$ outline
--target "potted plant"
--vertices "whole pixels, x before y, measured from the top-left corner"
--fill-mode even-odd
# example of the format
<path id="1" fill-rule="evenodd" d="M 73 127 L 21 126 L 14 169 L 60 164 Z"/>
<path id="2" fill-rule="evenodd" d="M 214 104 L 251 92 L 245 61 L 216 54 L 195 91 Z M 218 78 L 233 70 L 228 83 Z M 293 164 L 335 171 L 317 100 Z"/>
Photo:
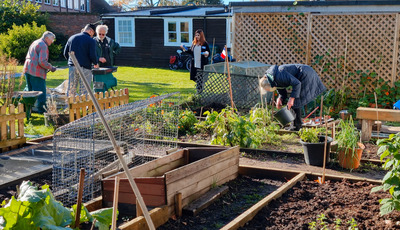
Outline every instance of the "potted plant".
<path id="1" fill-rule="evenodd" d="M 359 132 L 356 128 L 353 121 L 352 116 L 347 120 L 340 120 L 338 127 L 341 130 L 337 134 L 336 138 L 338 149 L 338 154 L 339 164 L 344 168 L 351 169 L 355 169 L 359 167 L 362 154 L 364 146 L 360 141 L 360 136 Z"/>
<path id="2" fill-rule="evenodd" d="M 53 125 L 55 127 L 59 127 L 68 123 L 69 123 L 69 114 L 64 113 L 64 112 L 61 108 L 60 112 L 57 108 L 57 104 L 53 97 L 53 95 L 51 95 L 46 102 L 46 111 L 44 115 L 45 126 Z"/>
<path id="3" fill-rule="evenodd" d="M 306 164 L 310 165 L 319 166 L 323 166 L 324 154 L 325 140 L 325 136 L 319 134 L 322 129 L 312 128 L 302 128 L 299 132 L 300 138 L 300 142 L 303 147 L 305 160 Z M 326 162 L 329 162 L 330 158 L 330 143 L 332 142 L 332 138 L 328 137 L 327 136 L 326 155 Z"/>

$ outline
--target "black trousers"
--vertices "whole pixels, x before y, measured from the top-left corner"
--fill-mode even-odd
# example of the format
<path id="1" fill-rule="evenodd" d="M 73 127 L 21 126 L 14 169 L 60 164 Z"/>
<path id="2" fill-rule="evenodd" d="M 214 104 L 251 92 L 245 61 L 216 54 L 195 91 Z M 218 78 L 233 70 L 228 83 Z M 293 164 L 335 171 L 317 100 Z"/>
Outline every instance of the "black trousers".
<path id="1" fill-rule="evenodd" d="M 294 126 L 297 131 L 301 129 L 302 125 L 301 112 L 301 107 L 297 108 L 293 108 L 292 106 L 292 110 L 296 113 L 295 114 Z"/>

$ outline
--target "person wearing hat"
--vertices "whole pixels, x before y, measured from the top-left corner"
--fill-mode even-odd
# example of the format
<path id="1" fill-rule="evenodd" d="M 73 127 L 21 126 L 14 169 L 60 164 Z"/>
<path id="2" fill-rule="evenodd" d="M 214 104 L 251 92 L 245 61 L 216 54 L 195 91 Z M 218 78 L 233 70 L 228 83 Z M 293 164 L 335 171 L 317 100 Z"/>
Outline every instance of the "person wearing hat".
<path id="1" fill-rule="evenodd" d="M 279 95 L 276 101 L 276 106 L 279 110 L 283 104 L 288 100 L 287 105 L 288 109 L 292 109 L 296 114 L 294 122 L 294 130 L 299 131 L 302 125 L 301 114 L 301 108 L 305 105 L 312 101 L 326 90 L 326 88 L 317 73 L 310 66 L 302 64 L 287 64 L 282 66 L 273 65 L 267 70 L 263 78 L 261 78 L 259 83 L 261 92 L 263 94 L 277 90 Z M 288 98 L 287 88 L 292 85 L 292 89 L 289 99 Z"/>
<path id="2" fill-rule="evenodd" d="M 84 76 L 87 81 L 91 86 L 92 80 L 92 64 L 94 64 L 94 68 L 99 68 L 98 59 L 96 55 L 96 43 L 93 37 L 95 34 L 95 25 L 91 24 L 88 24 L 84 27 L 82 32 L 74 35 L 69 38 L 65 46 L 64 53 L 64 57 L 68 60 L 69 70 L 69 76 L 68 83 L 67 96 L 76 94 L 78 82 L 79 82 L 79 94 L 88 94 L 80 79 L 77 71 L 73 63 L 69 53 L 73 51 L 79 64 L 82 68 Z"/>

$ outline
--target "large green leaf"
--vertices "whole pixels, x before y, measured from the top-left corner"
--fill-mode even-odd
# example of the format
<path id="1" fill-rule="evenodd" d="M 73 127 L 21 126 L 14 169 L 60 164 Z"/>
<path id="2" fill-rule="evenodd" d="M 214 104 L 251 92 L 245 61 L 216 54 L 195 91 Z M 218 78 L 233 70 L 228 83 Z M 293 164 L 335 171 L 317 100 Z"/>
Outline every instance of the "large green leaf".
<path id="1" fill-rule="evenodd" d="M 90 213 L 90 214 L 93 218 L 97 220 L 95 226 L 99 228 L 99 230 L 108 230 L 112 222 L 112 215 L 113 209 L 111 208 L 104 208 L 91 212 Z M 117 214 L 118 216 L 118 213 Z"/>

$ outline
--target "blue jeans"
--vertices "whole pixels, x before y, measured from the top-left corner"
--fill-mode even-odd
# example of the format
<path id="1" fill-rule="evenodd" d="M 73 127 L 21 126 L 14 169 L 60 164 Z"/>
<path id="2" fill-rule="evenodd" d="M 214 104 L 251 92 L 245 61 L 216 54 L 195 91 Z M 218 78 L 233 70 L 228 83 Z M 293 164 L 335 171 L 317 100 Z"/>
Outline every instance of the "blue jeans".
<path id="1" fill-rule="evenodd" d="M 67 96 L 72 96 L 84 94 L 88 94 L 88 93 L 81 80 L 77 70 L 74 66 L 69 66 L 69 76 L 68 83 Z M 90 88 L 91 87 L 93 79 L 92 73 L 90 69 L 81 68 L 85 78 L 89 84 Z"/>
<path id="2" fill-rule="evenodd" d="M 46 83 L 45 79 L 31 75 L 27 73 L 25 73 L 26 82 L 27 84 L 24 90 L 33 91 L 40 91 L 44 92 L 37 98 L 35 105 L 38 109 L 38 113 L 44 113 L 46 110 Z"/>

